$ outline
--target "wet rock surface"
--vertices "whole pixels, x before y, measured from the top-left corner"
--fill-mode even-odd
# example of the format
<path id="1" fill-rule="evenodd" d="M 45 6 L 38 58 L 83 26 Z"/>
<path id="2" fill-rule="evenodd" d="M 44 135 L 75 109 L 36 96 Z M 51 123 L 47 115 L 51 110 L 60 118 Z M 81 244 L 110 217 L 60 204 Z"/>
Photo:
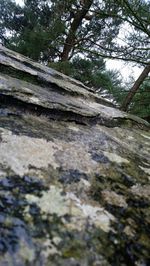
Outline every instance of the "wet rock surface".
<path id="1" fill-rule="evenodd" d="M 34 62 L 10 50 L 0 47 L 0 186 L 0 265 L 28 266 L 71 265 L 69 266 L 129 265 L 146 266 L 150 264 L 149 256 L 150 252 L 150 164 L 150 135 L 148 123 L 138 118 L 119 111 L 113 108 L 110 102 L 106 102 L 79 82 L 69 78 L 60 73 Z"/>

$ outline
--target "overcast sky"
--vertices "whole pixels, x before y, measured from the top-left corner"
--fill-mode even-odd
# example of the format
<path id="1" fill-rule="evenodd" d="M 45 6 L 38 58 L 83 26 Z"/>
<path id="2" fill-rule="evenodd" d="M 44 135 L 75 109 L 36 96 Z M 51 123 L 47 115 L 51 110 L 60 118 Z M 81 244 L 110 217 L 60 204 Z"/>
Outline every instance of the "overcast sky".
<path id="1" fill-rule="evenodd" d="M 119 70 L 122 76 L 123 80 L 124 81 L 128 81 L 130 76 L 133 76 L 135 80 L 136 79 L 137 79 L 141 73 L 143 69 L 138 67 L 139 66 L 135 66 L 135 64 L 127 63 L 122 62 L 124 61 L 118 60 L 107 60 L 106 65 L 107 69 L 109 69 L 113 70 L 111 69 L 115 70 L 113 69 Z"/>
<path id="2" fill-rule="evenodd" d="M 135 80 L 137 77 L 138 79 L 138 77 L 142 71 L 142 69 L 138 67 L 133 64 L 129 63 L 125 63 L 120 60 L 108 60 L 107 59 L 106 64 L 107 69 L 114 70 L 119 70 L 122 76 L 123 80 L 124 81 L 128 81 L 130 76 L 133 76 Z M 24 0 L 15 0 L 16 2 L 17 3 L 21 5 L 24 3 Z"/>

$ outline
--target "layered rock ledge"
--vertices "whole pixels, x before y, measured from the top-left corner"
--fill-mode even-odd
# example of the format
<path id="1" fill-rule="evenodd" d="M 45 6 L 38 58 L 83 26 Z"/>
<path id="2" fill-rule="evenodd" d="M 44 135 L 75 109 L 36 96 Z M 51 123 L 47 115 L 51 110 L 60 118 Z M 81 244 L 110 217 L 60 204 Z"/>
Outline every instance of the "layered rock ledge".
<path id="1" fill-rule="evenodd" d="M 131 265 L 144 266 L 149 265 L 150 241 L 150 183 L 150 137 L 149 124 L 143 120 L 114 108 L 112 104 L 94 93 L 80 82 L 70 78 L 54 70 L 33 61 L 17 53 L 0 46 L 0 266 L 6 265 L 23 266 L 28 265 L 45 266 L 54 265 L 84 266 Z"/>

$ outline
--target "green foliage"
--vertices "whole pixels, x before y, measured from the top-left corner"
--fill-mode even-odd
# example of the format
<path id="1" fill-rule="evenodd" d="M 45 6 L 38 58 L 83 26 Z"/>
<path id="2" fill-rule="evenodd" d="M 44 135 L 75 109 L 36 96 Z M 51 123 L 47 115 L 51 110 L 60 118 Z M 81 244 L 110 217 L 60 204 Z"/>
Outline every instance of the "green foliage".
<path id="1" fill-rule="evenodd" d="M 81 1 L 75 0 L 25 0 L 23 8 L 19 6 L 12 0 L 0 0 L 0 10 L 1 14 L 0 23 L 0 41 L 7 47 L 46 64 L 48 64 L 56 69 L 81 81 L 85 84 L 106 97 L 113 99 L 119 106 L 129 91 L 125 90 L 118 73 L 113 71 L 107 71 L 104 62 L 102 58 L 121 58 L 128 61 L 135 61 L 141 64 L 146 63 L 149 59 L 149 42 L 150 32 L 149 28 L 150 14 L 150 2 L 145 0 L 102 0 L 104 1 L 94 0 L 89 13 L 87 9 L 87 14 L 92 15 L 89 20 L 84 19 L 80 22 L 76 32 L 74 44 L 69 54 L 68 62 L 61 62 L 63 49 L 73 20 L 82 8 Z M 149 117 L 149 96 L 148 91 L 150 86 L 148 81 L 146 81 L 133 99 L 129 111 L 142 117 Z M 121 44 L 116 41 L 122 26 L 129 26 L 129 31 L 124 40 Z"/>
<path id="2" fill-rule="evenodd" d="M 138 91 L 135 96 L 132 103 L 131 103 L 129 111 L 131 113 L 139 116 L 149 121 L 150 123 L 150 78 L 147 78 L 143 83 Z"/>
<path id="3" fill-rule="evenodd" d="M 25 0 L 24 6 L 20 7 L 10 0 L 5 0 L 7 1 L 0 0 L 0 10 L 2 10 L 2 15 L 0 23 L 1 33 L 1 40 L 6 46 L 32 58 L 40 61 L 49 62 L 56 60 L 60 60 L 63 49 L 69 29 L 73 19 L 74 15 L 78 13 L 81 9 L 80 1 L 76 0 L 42 0 Z M 112 8 L 107 0 L 102 3 L 96 0 L 93 0 L 92 11 L 93 9 L 93 15 L 91 20 L 83 20 L 83 23 L 80 23 L 76 34 L 76 40 L 73 48 L 71 52 L 70 57 L 81 53 L 81 48 L 90 49 L 94 47 L 94 43 L 101 41 L 102 46 L 109 45 L 118 33 L 119 29 L 119 18 L 110 19 L 99 14 L 99 9 L 102 12 L 108 11 Z M 9 31 L 12 35 L 5 34 Z M 114 5 L 114 10 L 116 10 L 116 5 Z"/>
<path id="4" fill-rule="evenodd" d="M 120 16 L 121 18 L 125 23 L 126 27 L 126 31 L 127 31 L 125 35 L 124 43 L 120 44 L 114 44 L 113 51 L 115 46 L 117 48 L 116 53 L 117 55 L 126 60 L 130 61 L 134 61 L 138 63 L 139 64 L 145 65 L 149 60 L 149 53 L 150 49 L 149 45 L 150 33 L 150 1 L 144 0 L 114 0 L 114 1 L 120 8 L 120 15 L 118 12 L 117 16 L 121 15 Z M 113 1 L 112 4 L 114 4 Z M 124 23 L 123 26 L 124 28 Z"/>
<path id="5" fill-rule="evenodd" d="M 56 0 L 55 3 L 52 3 L 53 9 L 49 7 L 49 1 L 30 0 L 26 0 L 23 7 L 16 6 L 11 0 L 6 0 L 5 5 L 3 0 L 0 0 L 0 10 L 2 10 L 3 15 L 1 21 L 1 32 L 1 40 L 4 44 L 4 45 L 36 60 L 51 61 L 55 58 L 59 56 L 60 51 L 59 50 L 60 43 L 63 42 L 65 30 L 65 26 L 60 14 L 61 9 L 56 14 L 55 11 L 56 2 L 61 2 Z M 11 33 L 8 36 L 8 32 Z"/>
<path id="6" fill-rule="evenodd" d="M 101 59 L 92 58 L 84 59 L 79 57 L 75 57 L 72 61 L 50 63 L 49 66 L 59 71 L 76 79 L 77 79 L 82 82 L 87 86 L 91 88 L 92 88 L 92 90 L 98 93 L 102 96 L 108 99 L 109 99 L 116 104 L 117 104 L 121 103 L 122 99 L 122 93 L 124 89 L 121 83 L 121 79 L 120 74 L 116 71 L 107 71 L 105 67 L 105 62 Z"/>

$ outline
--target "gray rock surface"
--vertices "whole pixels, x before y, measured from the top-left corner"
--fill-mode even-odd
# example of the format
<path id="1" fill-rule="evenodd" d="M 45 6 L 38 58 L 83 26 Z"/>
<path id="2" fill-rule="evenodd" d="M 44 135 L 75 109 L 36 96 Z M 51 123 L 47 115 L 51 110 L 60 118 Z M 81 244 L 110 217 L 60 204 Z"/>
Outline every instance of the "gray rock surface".
<path id="1" fill-rule="evenodd" d="M 112 104 L 103 99 L 81 83 L 45 66 L 36 63 L 21 55 L 0 46 L 0 198 L 0 265 L 28 266 L 57 266 L 84 266 L 131 265 L 144 266 L 149 265 L 150 243 L 150 183 L 150 156 L 150 138 L 149 125 L 146 121 L 113 108 Z"/>

